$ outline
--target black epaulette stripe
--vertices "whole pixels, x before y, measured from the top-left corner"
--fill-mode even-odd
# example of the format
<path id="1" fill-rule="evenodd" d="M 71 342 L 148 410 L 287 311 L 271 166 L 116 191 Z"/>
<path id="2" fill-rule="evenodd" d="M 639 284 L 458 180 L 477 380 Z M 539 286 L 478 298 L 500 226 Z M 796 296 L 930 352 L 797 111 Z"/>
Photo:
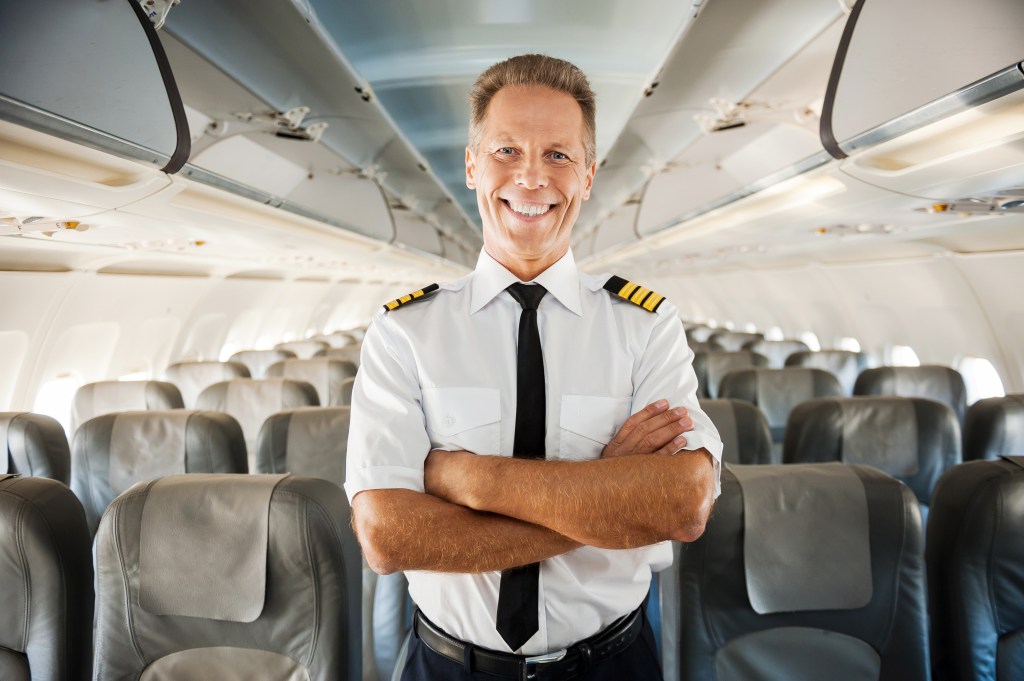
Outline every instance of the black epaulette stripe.
<path id="1" fill-rule="evenodd" d="M 639 306 L 650 312 L 655 312 L 665 299 L 664 296 L 642 286 L 613 275 L 608 279 L 603 288 L 613 294 Z"/>
<path id="2" fill-rule="evenodd" d="M 386 311 L 392 311 L 406 304 L 422 300 L 428 297 L 439 289 L 439 286 L 436 282 L 426 287 L 391 301 L 387 303 L 383 306 Z"/>

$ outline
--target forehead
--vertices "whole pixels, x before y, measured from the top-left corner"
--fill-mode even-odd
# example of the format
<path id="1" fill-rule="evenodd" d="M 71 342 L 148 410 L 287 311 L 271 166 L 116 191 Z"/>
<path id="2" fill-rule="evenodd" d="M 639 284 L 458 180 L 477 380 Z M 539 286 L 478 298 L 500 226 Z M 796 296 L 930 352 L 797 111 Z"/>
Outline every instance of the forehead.
<path id="1" fill-rule="evenodd" d="M 579 104 L 571 95 L 542 86 L 505 86 L 494 95 L 486 110 L 481 131 L 486 139 L 504 139 L 515 140 L 524 139 L 538 143 L 582 146 L 584 131 L 583 115 Z"/>

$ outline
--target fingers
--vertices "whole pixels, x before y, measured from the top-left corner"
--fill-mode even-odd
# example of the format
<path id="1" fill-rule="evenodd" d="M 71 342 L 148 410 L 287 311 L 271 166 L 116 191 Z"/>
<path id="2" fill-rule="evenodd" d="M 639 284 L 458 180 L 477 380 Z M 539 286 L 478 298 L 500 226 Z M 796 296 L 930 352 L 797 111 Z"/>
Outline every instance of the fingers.
<path id="1" fill-rule="evenodd" d="M 632 435 L 637 427 L 666 410 L 669 406 L 667 400 L 662 399 L 648 405 L 641 410 L 632 415 L 626 420 L 612 439 L 610 445 L 620 446 L 625 443 Z"/>
<path id="2" fill-rule="evenodd" d="M 624 453 L 653 453 L 671 445 L 674 439 L 682 433 L 693 429 L 693 424 L 685 407 L 667 409 L 667 402 L 661 400 L 634 414 L 622 427 L 614 440 L 616 448 Z"/>

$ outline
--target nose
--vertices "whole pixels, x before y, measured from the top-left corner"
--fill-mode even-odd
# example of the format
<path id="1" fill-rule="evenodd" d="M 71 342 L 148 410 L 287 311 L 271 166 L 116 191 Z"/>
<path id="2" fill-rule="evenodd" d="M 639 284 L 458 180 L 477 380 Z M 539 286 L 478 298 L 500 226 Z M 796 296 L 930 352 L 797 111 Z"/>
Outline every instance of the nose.
<path id="1" fill-rule="evenodd" d="M 515 178 L 515 182 L 516 186 L 529 190 L 547 187 L 549 182 L 548 169 L 542 158 L 537 158 L 527 157 L 517 166 Z"/>

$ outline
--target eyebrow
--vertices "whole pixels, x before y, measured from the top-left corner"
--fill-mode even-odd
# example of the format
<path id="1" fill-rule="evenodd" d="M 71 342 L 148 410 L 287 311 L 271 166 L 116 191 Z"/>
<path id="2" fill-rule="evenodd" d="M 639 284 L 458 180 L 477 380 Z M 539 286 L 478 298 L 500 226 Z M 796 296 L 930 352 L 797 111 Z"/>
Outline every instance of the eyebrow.
<path id="1" fill-rule="evenodd" d="M 513 135 L 505 133 L 494 135 L 493 140 L 493 144 L 503 146 L 507 144 L 516 145 L 517 141 Z M 575 146 L 570 143 L 560 142 L 546 143 L 544 146 L 551 149 L 568 150 L 573 150 Z M 578 148 L 582 148 L 582 143 Z"/>

